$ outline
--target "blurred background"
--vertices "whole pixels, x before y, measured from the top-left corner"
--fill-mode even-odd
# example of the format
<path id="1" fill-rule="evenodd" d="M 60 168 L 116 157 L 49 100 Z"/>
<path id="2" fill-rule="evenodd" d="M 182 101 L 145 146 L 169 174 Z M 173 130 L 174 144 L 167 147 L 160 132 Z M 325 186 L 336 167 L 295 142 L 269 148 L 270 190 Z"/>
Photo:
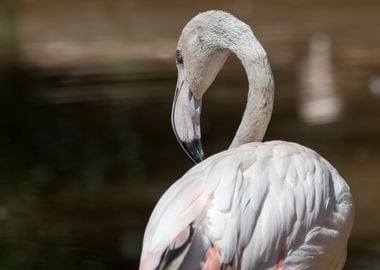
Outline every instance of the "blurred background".
<path id="1" fill-rule="evenodd" d="M 176 142 L 170 124 L 170 109 L 176 81 L 174 54 L 177 40 L 184 25 L 197 13 L 210 9 L 222 9 L 230 12 L 250 24 L 269 55 L 276 82 L 276 93 L 274 113 L 265 140 L 277 139 L 298 142 L 316 150 L 333 164 L 350 185 L 356 202 L 356 219 L 350 243 L 346 269 L 380 269 L 380 198 L 379 194 L 380 149 L 380 4 L 378 0 L 346 1 L 308 0 L 230 0 L 184 1 L 164 0 L 158 1 L 136 0 L 0 0 L 0 269 L 137 269 L 144 228 L 154 205 L 162 193 L 192 165 Z M 247 82 L 243 69 L 236 57 L 231 56 L 205 98 L 202 125 L 205 150 L 208 156 L 227 148 L 238 125 L 246 98 Z"/>

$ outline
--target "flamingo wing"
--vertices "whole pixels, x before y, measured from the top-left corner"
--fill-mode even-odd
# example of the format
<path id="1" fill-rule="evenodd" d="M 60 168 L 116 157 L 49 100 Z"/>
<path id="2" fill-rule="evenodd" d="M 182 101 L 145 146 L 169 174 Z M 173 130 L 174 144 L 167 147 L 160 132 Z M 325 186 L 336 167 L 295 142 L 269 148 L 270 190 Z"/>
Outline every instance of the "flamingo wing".
<path id="1" fill-rule="evenodd" d="M 339 269 L 343 266 L 347 241 L 352 224 L 352 200 L 349 187 L 330 164 L 313 151 L 296 144 L 281 142 L 269 142 L 267 143 L 252 143 L 217 154 L 194 167 L 171 187 L 159 201 L 148 224 L 144 238 L 143 250 L 140 269 L 307 269 Z"/>

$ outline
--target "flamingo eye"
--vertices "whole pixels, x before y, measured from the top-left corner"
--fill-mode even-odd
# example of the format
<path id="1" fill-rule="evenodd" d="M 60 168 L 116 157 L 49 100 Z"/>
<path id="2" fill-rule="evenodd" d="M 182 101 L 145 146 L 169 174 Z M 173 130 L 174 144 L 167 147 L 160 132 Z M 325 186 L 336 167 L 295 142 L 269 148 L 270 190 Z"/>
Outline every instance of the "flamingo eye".
<path id="1" fill-rule="evenodd" d="M 179 64 L 183 65 L 183 60 L 181 50 L 177 49 L 176 52 L 176 63 Z"/>

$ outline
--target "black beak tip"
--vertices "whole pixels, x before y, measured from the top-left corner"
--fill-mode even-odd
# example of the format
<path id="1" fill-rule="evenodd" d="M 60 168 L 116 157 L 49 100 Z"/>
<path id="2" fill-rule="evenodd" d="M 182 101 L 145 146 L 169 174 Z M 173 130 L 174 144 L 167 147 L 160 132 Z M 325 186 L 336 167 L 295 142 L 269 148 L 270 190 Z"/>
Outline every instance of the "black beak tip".
<path id="1" fill-rule="evenodd" d="M 181 141 L 181 145 L 184 150 L 193 163 L 196 164 L 200 163 L 204 158 L 203 148 L 202 147 L 201 140 L 199 139 L 194 139 L 194 140 L 187 142 L 185 142 Z"/>

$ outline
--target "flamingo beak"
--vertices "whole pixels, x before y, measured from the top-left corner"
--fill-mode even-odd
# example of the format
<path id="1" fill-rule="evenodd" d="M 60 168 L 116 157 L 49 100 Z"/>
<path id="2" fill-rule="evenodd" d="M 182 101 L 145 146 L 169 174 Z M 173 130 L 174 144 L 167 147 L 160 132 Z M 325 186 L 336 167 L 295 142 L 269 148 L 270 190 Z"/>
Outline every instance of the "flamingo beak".
<path id="1" fill-rule="evenodd" d="M 179 78 L 177 82 L 177 86 L 174 97 L 171 119 L 172 119 L 172 126 L 177 139 L 182 148 L 195 165 L 204 159 L 204 155 L 201 141 L 200 120 L 202 100 L 195 97 L 189 88 L 186 79 Z"/>

